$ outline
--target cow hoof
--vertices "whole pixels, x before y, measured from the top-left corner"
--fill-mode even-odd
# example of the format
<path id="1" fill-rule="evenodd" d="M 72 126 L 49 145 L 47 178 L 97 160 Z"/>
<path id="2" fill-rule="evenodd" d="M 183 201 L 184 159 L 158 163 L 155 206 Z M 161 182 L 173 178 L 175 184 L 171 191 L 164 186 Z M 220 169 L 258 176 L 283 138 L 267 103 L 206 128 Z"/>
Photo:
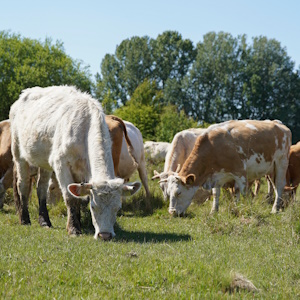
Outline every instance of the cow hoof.
<path id="1" fill-rule="evenodd" d="M 81 234 L 81 231 L 75 228 L 69 228 L 68 231 L 69 236 L 73 237 L 78 236 L 82 235 Z"/>
<path id="2" fill-rule="evenodd" d="M 31 225 L 31 224 L 30 220 L 21 220 L 20 223 L 22 225 Z"/>
<path id="3" fill-rule="evenodd" d="M 45 227 L 48 228 L 52 227 L 52 225 L 50 221 L 51 220 L 45 220 L 45 219 L 40 217 L 39 219 L 39 223 L 41 227 Z"/>

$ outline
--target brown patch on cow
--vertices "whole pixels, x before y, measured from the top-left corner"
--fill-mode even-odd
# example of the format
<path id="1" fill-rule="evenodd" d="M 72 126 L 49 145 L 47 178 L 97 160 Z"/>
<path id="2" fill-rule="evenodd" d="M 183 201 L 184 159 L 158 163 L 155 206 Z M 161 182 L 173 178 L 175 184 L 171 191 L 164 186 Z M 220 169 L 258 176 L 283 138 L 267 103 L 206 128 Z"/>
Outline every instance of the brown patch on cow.
<path id="1" fill-rule="evenodd" d="M 112 154 L 114 166 L 115 175 L 119 177 L 119 165 L 121 150 L 122 149 L 123 135 L 124 133 L 125 140 L 127 144 L 128 151 L 135 164 L 138 165 L 137 160 L 134 154 L 134 150 L 130 140 L 127 134 L 127 130 L 123 120 L 113 115 L 105 115 L 105 120 L 108 126 L 112 142 Z"/>
<path id="2" fill-rule="evenodd" d="M 290 147 L 289 158 L 289 164 L 286 176 L 286 184 L 285 191 L 287 191 L 290 195 L 291 196 L 295 197 L 297 188 L 300 183 L 300 142 L 296 143 L 298 144 L 293 145 Z"/>
<path id="3" fill-rule="evenodd" d="M 10 187 L 12 187 L 13 175 L 13 166 L 11 150 L 11 140 L 10 123 L 9 119 L 4 121 L 0 122 L 0 175 L 3 180 L 2 182 L 4 186 L 5 190 Z"/>
<path id="4" fill-rule="evenodd" d="M 300 181 L 300 142 L 299 142 L 296 144 L 291 146 L 290 151 L 289 161 L 288 172 L 288 182 L 289 186 L 297 187 L 299 185 Z"/>

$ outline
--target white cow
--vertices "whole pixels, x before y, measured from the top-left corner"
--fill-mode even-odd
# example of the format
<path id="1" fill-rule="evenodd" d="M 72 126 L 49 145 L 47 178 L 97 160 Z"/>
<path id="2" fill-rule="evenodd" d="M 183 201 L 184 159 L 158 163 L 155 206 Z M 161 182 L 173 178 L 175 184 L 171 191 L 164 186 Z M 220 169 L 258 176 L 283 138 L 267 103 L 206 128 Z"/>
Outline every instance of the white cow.
<path id="1" fill-rule="evenodd" d="M 81 234 L 80 215 L 80 199 L 90 196 L 90 206 L 92 219 L 95 230 L 95 238 L 109 239 L 115 235 L 113 227 L 116 219 L 117 212 L 121 206 L 121 194 L 134 194 L 142 185 L 138 182 L 131 184 L 124 184 L 123 179 L 115 177 L 111 149 L 111 140 L 103 111 L 100 103 L 87 94 L 79 91 L 73 87 L 63 86 L 53 87 L 44 88 L 37 87 L 24 90 L 17 101 L 12 106 L 10 112 L 12 143 L 12 154 L 16 169 L 17 182 L 16 205 L 18 209 L 21 224 L 30 224 L 28 208 L 29 182 L 29 165 L 40 167 L 40 171 L 37 186 L 37 192 L 40 206 L 39 213 L 39 221 L 41 226 L 51 226 L 46 205 L 48 182 L 54 170 L 67 208 L 68 217 L 67 228 L 68 234 Z"/>
<path id="2" fill-rule="evenodd" d="M 165 159 L 167 153 L 170 146 L 170 143 L 166 142 L 162 142 L 146 141 L 144 144 L 144 148 L 145 152 L 149 157 L 152 160 L 156 162 L 163 162 Z"/>
<path id="3" fill-rule="evenodd" d="M 133 149 L 134 161 L 128 150 L 128 146 L 123 135 L 123 139 L 120 153 L 118 169 L 118 175 L 122 178 L 128 181 L 135 171 L 138 170 L 139 176 L 145 189 L 146 195 L 146 205 L 150 208 L 151 204 L 149 201 L 150 197 L 150 193 L 148 185 L 148 180 L 145 160 L 142 135 L 138 128 L 131 123 L 127 121 L 123 121 L 126 127 L 127 134 L 130 140 Z M 60 190 L 54 177 L 50 179 L 49 187 L 48 200 L 51 203 L 55 203 L 61 196 Z"/>
<path id="4" fill-rule="evenodd" d="M 168 149 L 166 156 L 164 167 L 164 171 L 162 173 L 158 173 L 155 169 L 153 179 L 160 179 L 160 187 L 162 190 L 164 198 L 166 201 L 169 197 L 166 178 L 170 175 L 178 173 L 180 169 L 183 165 L 186 160 L 191 152 L 194 146 L 196 140 L 199 135 L 203 133 L 205 129 L 199 128 L 193 128 L 185 130 L 176 133 Z M 195 196 L 201 203 L 210 196 L 210 191 L 205 191 L 201 187 Z"/>

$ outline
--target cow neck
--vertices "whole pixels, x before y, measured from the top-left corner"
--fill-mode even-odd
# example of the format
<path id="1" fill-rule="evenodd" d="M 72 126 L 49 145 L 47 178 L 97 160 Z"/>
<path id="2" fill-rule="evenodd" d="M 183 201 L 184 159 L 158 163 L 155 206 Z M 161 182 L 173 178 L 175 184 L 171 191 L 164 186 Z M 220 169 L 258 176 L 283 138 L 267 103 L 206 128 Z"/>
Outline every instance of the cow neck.
<path id="1" fill-rule="evenodd" d="M 197 139 L 195 145 L 192 151 L 185 162 L 180 172 L 179 171 L 179 176 L 187 177 L 190 174 L 195 174 L 196 178 L 192 186 L 199 186 L 203 184 L 206 180 L 208 176 L 207 162 L 209 158 L 210 152 L 209 145 L 207 145 L 207 135 L 200 136 Z"/>
<path id="2" fill-rule="evenodd" d="M 112 157 L 111 148 L 111 141 L 109 132 L 108 127 L 104 119 L 104 114 L 99 112 L 99 114 L 93 115 L 89 132 L 88 143 L 88 148 L 90 164 L 91 180 L 94 182 L 99 182 L 115 178 L 113 161 Z"/>

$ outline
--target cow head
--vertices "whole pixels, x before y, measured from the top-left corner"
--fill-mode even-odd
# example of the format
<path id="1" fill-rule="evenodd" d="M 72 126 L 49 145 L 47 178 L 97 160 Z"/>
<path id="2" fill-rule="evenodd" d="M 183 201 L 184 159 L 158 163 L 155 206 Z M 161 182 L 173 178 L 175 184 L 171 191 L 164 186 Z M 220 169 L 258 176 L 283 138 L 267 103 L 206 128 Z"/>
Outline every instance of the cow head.
<path id="1" fill-rule="evenodd" d="M 159 181 L 160 187 L 163 193 L 164 200 L 166 201 L 168 200 L 167 187 L 167 183 L 168 173 L 166 172 L 158 173 L 155 169 L 154 172 L 154 177 L 153 175 L 152 180 L 159 179 Z"/>
<path id="2" fill-rule="evenodd" d="M 167 180 L 167 185 L 168 187 L 167 192 L 170 197 L 169 212 L 171 214 L 175 214 L 179 215 L 185 211 L 191 203 L 194 196 L 199 187 L 196 185 L 194 185 L 195 179 L 195 174 L 190 174 L 185 177 L 177 175 L 170 175 Z"/>
<path id="3" fill-rule="evenodd" d="M 152 180 L 159 179 L 159 181 L 160 187 L 163 193 L 164 200 L 167 201 L 169 197 L 168 190 L 168 186 L 167 182 L 168 176 L 173 175 L 178 175 L 178 173 L 180 169 L 180 165 L 179 163 L 175 172 L 171 171 L 159 173 L 155 170 L 154 171 L 154 175 L 152 178 Z"/>
<path id="4" fill-rule="evenodd" d="M 86 183 L 78 184 L 75 183 L 68 185 L 68 191 L 74 196 L 78 198 L 82 198 L 90 196 L 90 207 L 92 220 L 95 230 L 95 240 L 99 237 L 104 240 L 108 240 L 115 236 L 114 229 L 113 227 L 115 223 L 118 210 L 121 208 L 121 196 L 130 196 L 136 193 L 141 188 L 141 183 L 137 182 L 124 184 L 124 179 L 116 178 L 107 181 L 95 184 Z"/>

